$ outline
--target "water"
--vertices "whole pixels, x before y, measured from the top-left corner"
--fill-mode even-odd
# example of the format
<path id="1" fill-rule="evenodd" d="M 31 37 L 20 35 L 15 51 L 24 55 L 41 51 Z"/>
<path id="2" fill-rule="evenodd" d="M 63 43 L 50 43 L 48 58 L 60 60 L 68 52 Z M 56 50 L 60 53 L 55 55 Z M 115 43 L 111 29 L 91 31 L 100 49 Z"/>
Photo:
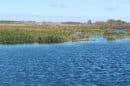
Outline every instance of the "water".
<path id="1" fill-rule="evenodd" d="M 37 44 L 29 45 L 0 45 L 0 86 L 130 86 L 130 41 L 126 39 L 122 40 L 118 40 L 106 42 L 93 42 L 95 41 L 87 42 L 76 42 L 74 43 L 70 42 L 61 44 L 41 45 Z"/>
<path id="2" fill-rule="evenodd" d="M 99 42 L 107 42 L 107 40 L 104 36 L 100 35 L 90 35 L 89 39 L 90 41 Z"/>
<path id="3" fill-rule="evenodd" d="M 118 29 L 114 29 L 113 32 L 116 33 L 122 33 L 127 34 L 127 30 L 126 32 L 123 28 L 116 28 Z"/>

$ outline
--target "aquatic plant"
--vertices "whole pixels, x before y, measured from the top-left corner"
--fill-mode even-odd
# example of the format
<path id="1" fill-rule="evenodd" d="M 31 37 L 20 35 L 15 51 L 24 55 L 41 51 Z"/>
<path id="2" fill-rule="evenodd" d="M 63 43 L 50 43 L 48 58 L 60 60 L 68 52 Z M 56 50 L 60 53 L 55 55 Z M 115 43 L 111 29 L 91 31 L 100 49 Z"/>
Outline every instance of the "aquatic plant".
<path id="1" fill-rule="evenodd" d="M 113 40 L 114 39 L 127 37 L 130 38 L 130 31 L 127 26 L 127 28 L 125 28 L 125 30 L 127 33 L 128 34 L 121 33 L 117 33 L 113 32 L 113 28 L 106 25 L 92 25 L 94 24 L 88 25 L 84 25 L 86 24 L 80 25 L 67 25 L 61 24 L 57 25 L 53 24 L 55 25 L 20 25 L 14 24 L 10 25 L 6 24 L 8 25 L 0 25 L 0 43 L 3 44 L 8 44 L 25 43 L 58 43 L 65 42 L 70 40 L 75 41 L 77 41 L 85 39 L 85 40 L 89 38 L 90 35 L 102 35 L 109 40 Z"/>

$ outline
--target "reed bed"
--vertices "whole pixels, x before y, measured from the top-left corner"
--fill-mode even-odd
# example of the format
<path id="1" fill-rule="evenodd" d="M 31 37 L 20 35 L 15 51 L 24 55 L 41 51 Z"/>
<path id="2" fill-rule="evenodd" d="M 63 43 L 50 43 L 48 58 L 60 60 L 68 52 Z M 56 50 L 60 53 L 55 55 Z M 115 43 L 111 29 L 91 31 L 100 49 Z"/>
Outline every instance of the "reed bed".
<path id="1" fill-rule="evenodd" d="M 58 24 L 60 25 L 24 25 L 10 24 L 6 24 L 4 25 L 0 25 L 0 44 L 12 44 L 29 43 L 59 43 L 69 41 L 78 41 L 83 39 L 87 40 L 89 37 L 89 36 L 94 34 L 106 36 L 105 37 L 112 40 L 117 38 L 128 37 L 130 38 L 130 29 L 126 29 L 126 32 L 127 30 L 128 34 L 117 33 L 113 33 L 111 27 L 100 25 L 63 25 Z"/>

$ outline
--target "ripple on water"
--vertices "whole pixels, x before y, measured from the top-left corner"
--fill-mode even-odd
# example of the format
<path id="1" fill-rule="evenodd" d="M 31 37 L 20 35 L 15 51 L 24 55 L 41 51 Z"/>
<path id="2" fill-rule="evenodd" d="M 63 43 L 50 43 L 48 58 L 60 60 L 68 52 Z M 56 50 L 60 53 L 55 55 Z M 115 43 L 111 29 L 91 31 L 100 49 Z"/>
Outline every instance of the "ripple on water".
<path id="1" fill-rule="evenodd" d="M 129 86 L 130 84 L 130 41 L 124 41 L 126 42 L 119 40 L 121 41 L 105 42 L 104 43 L 98 42 L 89 42 L 67 43 L 51 45 L 37 45 L 39 44 L 31 45 L 18 45 L 0 46 L 0 85 L 3 86 Z"/>

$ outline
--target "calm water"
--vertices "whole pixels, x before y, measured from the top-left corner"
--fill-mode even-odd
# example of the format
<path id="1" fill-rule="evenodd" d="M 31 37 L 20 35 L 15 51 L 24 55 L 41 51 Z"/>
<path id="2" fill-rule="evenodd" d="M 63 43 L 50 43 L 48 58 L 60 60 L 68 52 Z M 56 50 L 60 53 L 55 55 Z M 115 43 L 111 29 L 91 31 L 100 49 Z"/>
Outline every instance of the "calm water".
<path id="1" fill-rule="evenodd" d="M 123 28 L 116 28 L 118 29 L 114 29 L 113 32 L 116 33 L 122 33 L 127 34 L 127 30 L 126 32 Z"/>
<path id="2" fill-rule="evenodd" d="M 70 42 L 61 44 L 43 45 L 34 44 L 32 45 L 0 45 L 0 86 L 130 86 L 130 41 L 128 40 L 117 40 L 115 41 L 107 41 L 99 42 L 101 41 L 89 42 L 80 42 L 74 43 Z"/>

